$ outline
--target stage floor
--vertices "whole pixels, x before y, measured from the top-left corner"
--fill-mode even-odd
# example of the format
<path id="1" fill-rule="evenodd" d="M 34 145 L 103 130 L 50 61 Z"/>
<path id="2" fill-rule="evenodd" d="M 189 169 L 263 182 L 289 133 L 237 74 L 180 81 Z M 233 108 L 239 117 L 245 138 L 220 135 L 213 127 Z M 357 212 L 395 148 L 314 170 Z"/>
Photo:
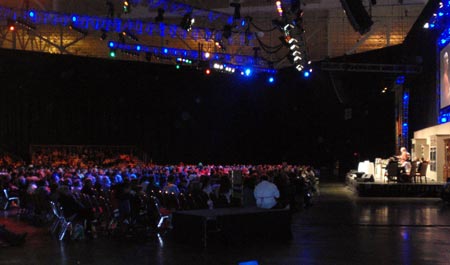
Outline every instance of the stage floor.
<path id="1" fill-rule="evenodd" d="M 440 197 L 441 192 L 442 188 L 445 183 L 434 182 L 422 183 L 413 183 L 379 182 L 362 182 L 358 181 L 352 177 L 346 176 L 346 184 L 353 192 L 359 196 L 364 197 L 428 197 L 435 198 Z"/>

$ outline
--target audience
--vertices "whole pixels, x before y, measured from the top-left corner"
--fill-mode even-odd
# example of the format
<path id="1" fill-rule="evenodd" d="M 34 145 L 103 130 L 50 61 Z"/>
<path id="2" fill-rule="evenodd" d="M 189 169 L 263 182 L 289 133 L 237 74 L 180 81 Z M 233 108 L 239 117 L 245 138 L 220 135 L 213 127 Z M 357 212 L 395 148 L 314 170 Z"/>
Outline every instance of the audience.
<path id="1" fill-rule="evenodd" d="M 218 208 L 234 206 L 266 208 L 283 207 L 290 205 L 291 209 L 299 209 L 302 202 L 297 199 L 303 196 L 303 183 L 315 181 L 317 174 L 313 168 L 308 166 L 280 164 L 276 165 L 205 165 L 201 164 L 193 165 L 180 164 L 176 165 L 167 165 L 145 164 L 130 156 L 120 155 L 118 160 L 109 159 L 107 154 L 84 150 L 80 154 L 43 148 L 34 155 L 33 166 L 2 159 L 0 170 L 0 188 L 8 190 L 10 194 L 21 197 L 21 208 L 27 208 L 27 197 L 36 195 L 57 202 L 63 207 L 65 216 L 80 224 L 84 224 L 86 232 L 100 221 L 94 220 L 107 209 L 101 209 L 97 202 L 101 197 L 111 206 L 111 217 L 113 211 L 117 211 L 115 221 L 123 232 L 128 226 L 138 221 L 145 206 L 145 196 L 155 196 L 163 207 L 167 201 L 162 195 L 166 192 L 175 195 L 179 204 L 191 209 L 200 208 Z M 232 172 L 240 171 L 239 183 L 243 184 L 242 193 L 234 198 Z M 169 209 L 176 210 L 172 204 Z M 194 201 L 201 199 L 204 203 Z"/>

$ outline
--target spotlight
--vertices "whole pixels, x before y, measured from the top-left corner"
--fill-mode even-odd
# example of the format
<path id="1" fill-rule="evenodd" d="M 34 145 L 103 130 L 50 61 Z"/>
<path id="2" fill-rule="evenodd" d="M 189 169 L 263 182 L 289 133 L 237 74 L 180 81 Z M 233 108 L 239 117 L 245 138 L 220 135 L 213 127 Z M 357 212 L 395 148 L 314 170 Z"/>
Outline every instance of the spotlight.
<path id="1" fill-rule="evenodd" d="M 205 52 L 204 54 L 204 58 L 207 59 L 209 59 L 211 55 L 210 54 L 209 52 Z"/>
<path id="2" fill-rule="evenodd" d="M 137 42 L 138 41 L 139 41 L 137 37 L 132 33 L 128 30 L 124 30 L 126 31 L 122 31 L 121 35 Z"/>
<path id="3" fill-rule="evenodd" d="M 247 77 L 251 76 L 252 74 L 252 70 L 249 68 L 245 68 L 243 72 L 241 72 L 241 74 L 246 76 Z"/>
<path id="4" fill-rule="evenodd" d="M 195 20 L 192 16 L 192 12 L 187 12 L 183 17 L 180 23 L 180 26 L 187 31 L 190 31 L 192 28 L 193 23 L 194 25 Z"/>
<path id="5" fill-rule="evenodd" d="M 275 80 L 274 77 L 270 76 L 268 79 L 269 84 L 270 83 L 274 83 Z"/>
<path id="6" fill-rule="evenodd" d="M 11 19 L 7 19 L 7 27 L 9 31 L 15 31 L 15 26 L 16 22 L 15 21 Z"/>
<path id="7" fill-rule="evenodd" d="M 125 0 L 127 1 L 123 1 L 123 13 L 127 14 L 128 13 L 132 10 L 131 9 L 129 1 Z"/>
<path id="8" fill-rule="evenodd" d="M 109 52 L 110 57 L 114 58 L 115 56 L 116 58 L 116 51 L 114 50 L 110 50 L 110 54 Z"/>
<path id="9" fill-rule="evenodd" d="M 441 123 L 446 123 L 447 122 L 447 118 L 446 117 L 442 117 L 441 119 Z"/>
<path id="10" fill-rule="evenodd" d="M 234 13 L 233 18 L 236 20 L 241 18 L 240 10 L 241 6 L 240 3 L 231 3 L 230 6 L 233 7 L 234 7 Z"/>
<path id="11" fill-rule="evenodd" d="M 299 72 L 303 70 L 304 67 L 300 64 L 298 65 L 297 65 L 294 67 L 298 70 L 296 71 L 300 71 Z"/>
<path id="12" fill-rule="evenodd" d="M 303 74 L 303 75 L 305 78 L 309 78 L 310 76 L 310 72 L 309 71 L 305 71 Z"/>
<path id="13" fill-rule="evenodd" d="M 209 68 L 205 70 L 205 74 L 208 75 L 212 74 L 211 73 L 211 70 Z"/>
<path id="14" fill-rule="evenodd" d="M 28 15 L 30 18 L 34 18 L 36 14 L 34 11 L 30 11 L 29 10 Z"/>
<path id="15" fill-rule="evenodd" d="M 283 10 L 281 1 L 276 1 L 276 3 L 277 11 L 280 17 L 283 16 Z"/>
<path id="16" fill-rule="evenodd" d="M 429 29 L 430 25 L 427 21 L 423 26 L 424 29 Z"/>
<path id="17" fill-rule="evenodd" d="M 159 23 L 164 21 L 164 16 L 165 10 L 162 8 L 158 8 L 157 11 L 158 15 L 155 17 L 155 21 L 156 23 L 160 22 Z"/>
<path id="18" fill-rule="evenodd" d="M 226 50 L 226 46 L 225 48 L 223 41 L 216 41 L 215 44 L 216 47 L 221 50 L 224 51 Z"/>
<path id="19" fill-rule="evenodd" d="M 89 33 L 85 30 L 79 28 L 73 25 L 75 24 L 71 23 L 69 26 L 69 29 L 72 30 L 73 30 L 85 36 Z"/>

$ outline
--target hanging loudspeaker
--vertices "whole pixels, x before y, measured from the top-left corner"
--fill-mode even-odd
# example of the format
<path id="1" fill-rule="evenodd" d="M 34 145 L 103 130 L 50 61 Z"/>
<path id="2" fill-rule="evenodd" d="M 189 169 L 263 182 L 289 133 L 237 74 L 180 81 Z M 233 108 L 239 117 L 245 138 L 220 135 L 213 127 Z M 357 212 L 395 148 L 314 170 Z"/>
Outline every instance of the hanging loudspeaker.
<path id="1" fill-rule="evenodd" d="M 370 31 L 371 25 L 372 27 L 373 22 L 363 5 L 362 0 L 340 0 L 343 8 L 354 30 L 358 32 L 362 35 Z"/>

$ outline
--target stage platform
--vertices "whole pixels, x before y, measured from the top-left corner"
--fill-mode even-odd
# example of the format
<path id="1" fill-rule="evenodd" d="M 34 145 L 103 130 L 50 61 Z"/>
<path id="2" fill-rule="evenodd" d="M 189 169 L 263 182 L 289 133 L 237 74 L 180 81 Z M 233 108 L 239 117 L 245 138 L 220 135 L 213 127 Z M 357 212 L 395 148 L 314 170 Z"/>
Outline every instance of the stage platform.
<path id="1" fill-rule="evenodd" d="M 432 197 L 430 198 L 440 197 L 440 196 L 444 183 L 431 182 L 425 183 L 416 183 L 374 182 L 362 182 L 358 181 L 352 177 L 346 176 L 346 185 L 356 194 L 361 197 Z"/>

